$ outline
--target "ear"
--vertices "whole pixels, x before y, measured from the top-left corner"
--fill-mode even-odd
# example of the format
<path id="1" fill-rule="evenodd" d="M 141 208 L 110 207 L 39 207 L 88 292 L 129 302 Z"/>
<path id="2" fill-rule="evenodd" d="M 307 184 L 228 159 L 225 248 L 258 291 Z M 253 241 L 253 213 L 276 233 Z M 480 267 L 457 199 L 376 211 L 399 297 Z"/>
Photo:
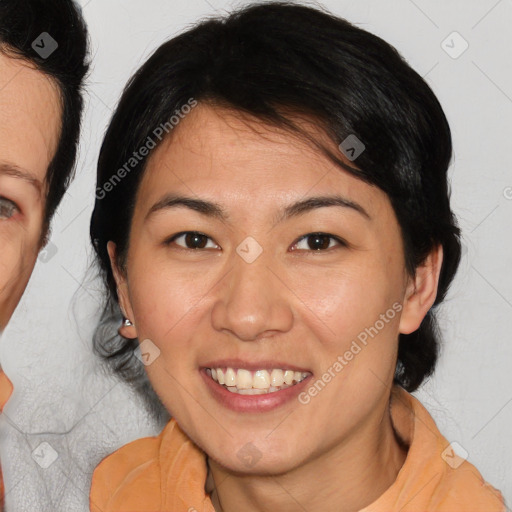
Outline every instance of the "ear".
<path id="1" fill-rule="evenodd" d="M 120 308 L 125 319 L 127 319 L 131 321 L 133 325 L 129 326 L 122 324 L 118 331 L 123 337 L 132 339 L 138 337 L 134 319 L 134 315 L 129 296 L 129 291 L 125 273 L 119 269 L 116 256 L 117 254 L 115 242 L 109 241 L 107 245 L 107 250 L 110 258 L 110 262 L 117 288 L 117 292 Z"/>
<path id="2" fill-rule="evenodd" d="M 418 329 L 422 321 L 434 303 L 437 293 L 439 277 L 443 258 L 443 252 L 442 245 L 440 244 L 434 248 L 421 265 L 417 267 L 415 278 L 409 277 L 403 303 L 403 309 L 399 326 L 399 332 L 403 334 L 410 334 Z"/>

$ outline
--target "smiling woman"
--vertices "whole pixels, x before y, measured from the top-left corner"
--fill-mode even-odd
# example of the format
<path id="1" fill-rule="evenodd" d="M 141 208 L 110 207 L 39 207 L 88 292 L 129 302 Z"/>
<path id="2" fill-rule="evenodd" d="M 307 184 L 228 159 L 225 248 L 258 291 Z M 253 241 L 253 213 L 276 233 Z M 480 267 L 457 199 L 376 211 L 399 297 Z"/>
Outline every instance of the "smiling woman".
<path id="1" fill-rule="evenodd" d="M 157 396 L 173 418 L 158 437 L 136 440 L 103 460 L 93 475 L 90 502 L 92 511 L 180 511 L 303 510 L 391 512 L 474 510 L 484 512 L 505 510 L 501 493 L 485 482 L 475 467 L 455 454 L 420 401 L 410 395 L 434 369 L 440 340 L 433 309 L 443 301 L 460 259 L 459 229 L 450 207 L 447 173 L 452 151 L 450 131 L 441 106 L 427 85 L 385 41 L 325 12 L 296 4 L 270 2 L 245 8 L 222 19 L 207 20 L 161 46 L 129 82 L 106 134 L 99 159 L 97 186 L 101 191 L 158 128 L 193 98 L 196 104 L 110 191 L 97 195 L 90 235 L 107 284 L 109 303 L 95 338 L 96 347 L 117 372 L 143 393 Z M 117 337 L 111 326 L 120 321 L 124 318 Z"/>

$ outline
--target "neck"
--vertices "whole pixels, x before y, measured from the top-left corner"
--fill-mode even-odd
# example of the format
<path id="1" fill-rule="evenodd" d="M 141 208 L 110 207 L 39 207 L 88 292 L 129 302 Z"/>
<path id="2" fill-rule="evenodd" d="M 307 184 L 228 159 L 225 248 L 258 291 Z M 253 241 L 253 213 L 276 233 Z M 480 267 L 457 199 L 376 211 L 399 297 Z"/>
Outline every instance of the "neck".
<path id="1" fill-rule="evenodd" d="M 230 472 L 212 460 L 208 459 L 211 475 L 216 486 L 212 494 L 212 501 L 216 512 L 236 512 L 240 510 L 248 512 L 268 512 L 278 510 L 282 512 L 294 512 L 298 510 L 321 510 L 325 512 L 356 512 L 378 499 L 394 482 L 407 454 L 407 449 L 402 446 L 394 431 L 388 406 L 375 420 L 364 427 L 360 427 L 348 438 L 330 450 L 284 474 L 273 476 L 250 475 Z"/>

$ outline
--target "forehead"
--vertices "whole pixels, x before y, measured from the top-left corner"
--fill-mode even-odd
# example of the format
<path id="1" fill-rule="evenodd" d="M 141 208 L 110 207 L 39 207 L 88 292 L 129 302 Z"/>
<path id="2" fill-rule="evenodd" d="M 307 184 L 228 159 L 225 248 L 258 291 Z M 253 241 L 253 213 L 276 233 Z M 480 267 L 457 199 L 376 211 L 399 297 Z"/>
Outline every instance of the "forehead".
<path id="1" fill-rule="evenodd" d="M 41 181 L 44 181 L 48 167 L 56 151 L 60 133 L 62 109 L 60 99 L 59 89 L 55 82 L 23 60 L 11 57 L 0 50 L 0 160 L 19 167 L 28 170 Z"/>
<path id="2" fill-rule="evenodd" d="M 252 200 L 270 198 L 276 192 L 281 197 L 296 198 L 301 195 L 322 190 L 326 192 L 342 187 L 344 193 L 367 201 L 385 195 L 380 189 L 369 185 L 336 165 L 302 136 L 268 124 L 238 112 L 201 103 L 174 128 L 171 135 L 151 154 L 141 188 L 147 193 L 152 188 L 156 194 L 164 184 L 188 192 L 207 193 L 215 190 L 215 197 L 221 198 L 231 190 L 250 190 Z M 356 162 L 348 162 L 339 149 L 313 120 L 305 118 L 294 118 L 294 122 L 333 152 L 341 160 L 353 167 Z"/>

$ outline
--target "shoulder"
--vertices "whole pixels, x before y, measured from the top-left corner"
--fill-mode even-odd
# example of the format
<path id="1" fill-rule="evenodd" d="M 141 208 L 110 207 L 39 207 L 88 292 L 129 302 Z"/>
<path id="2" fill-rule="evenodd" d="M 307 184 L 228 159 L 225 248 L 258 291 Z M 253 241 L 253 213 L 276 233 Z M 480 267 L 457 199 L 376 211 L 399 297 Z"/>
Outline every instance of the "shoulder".
<path id="1" fill-rule="evenodd" d="M 93 472 L 90 494 L 90 511 L 106 512 L 125 502 L 128 498 L 127 494 L 128 490 L 131 495 L 129 501 L 131 506 L 136 506 L 131 499 L 133 495 L 145 496 L 145 505 L 149 505 L 148 501 L 155 501 L 154 507 L 159 507 L 160 489 L 160 454 L 163 440 L 173 433 L 175 421 L 171 419 L 158 436 L 147 437 L 136 440 L 125 445 L 103 459 Z"/>
<path id="2" fill-rule="evenodd" d="M 411 506 L 421 504 L 426 510 L 440 512 L 452 512 L 457 509 L 467 512 L 505 512 L 506 508 L 502 493 L 485 481 L 475 466 L 456 453 L 451 444 L 440 432 L 434 420 L 428 411 L 417 398 L 400 388 L 395 391 L 395 395 L 399 400 L 399 409 L 407 409 L 414 414 L 413 426 L 408 431 L 402 426 L 402 432 L 410 443 L 408 456 L 398 479 L 402 488 L 410 491 Z M 403 512 L 408 510 L 407 505 Z"/>
<path id="3" fill-rule="evenodd" d="M 500 491 L 484 480 L 484 479 L 476 467 L 467 461 L 463 461 L 460 466 L 445 469 L 443 477 L 439 482 L 433 495 L 431 501 L 432 510 L 438 510 L 442 512 L 452 510 L 454 504 L 464 507 L 464 510 L 475 512 L 506 512 L 506 507 L 503 496 Z"/>

